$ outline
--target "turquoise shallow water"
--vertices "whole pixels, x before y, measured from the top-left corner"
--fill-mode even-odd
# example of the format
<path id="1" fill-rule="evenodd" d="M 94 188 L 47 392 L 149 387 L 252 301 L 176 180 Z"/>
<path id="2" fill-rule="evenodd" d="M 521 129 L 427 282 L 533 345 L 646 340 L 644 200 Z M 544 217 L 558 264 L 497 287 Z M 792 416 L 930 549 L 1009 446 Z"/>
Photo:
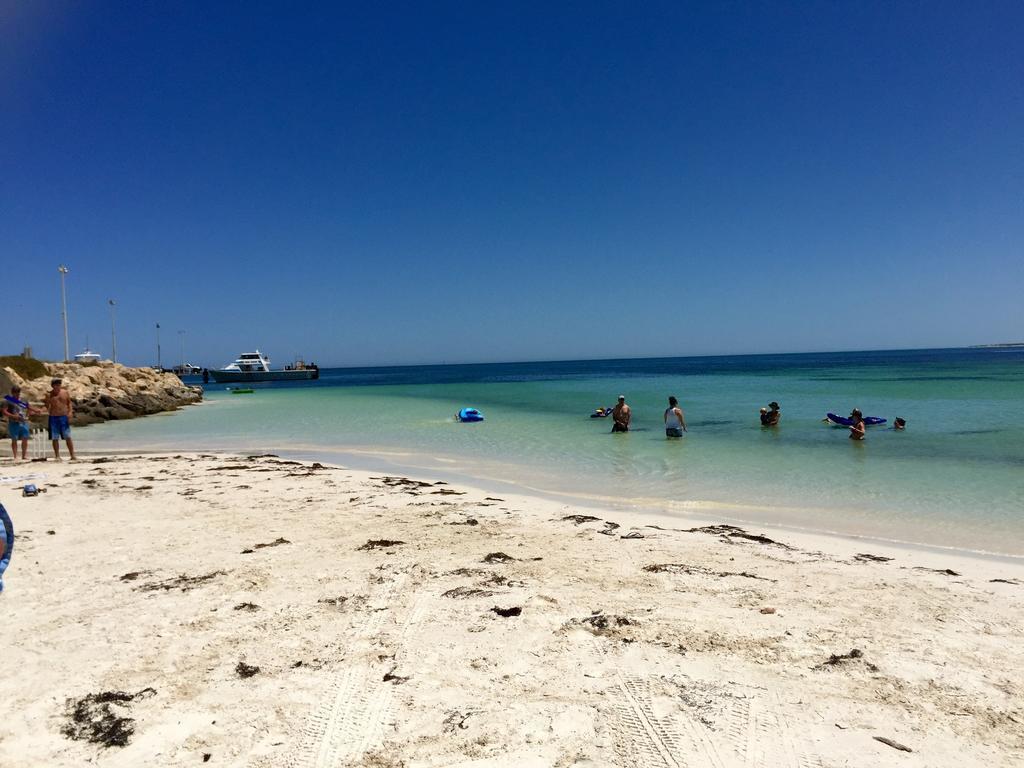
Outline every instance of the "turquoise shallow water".
<path id="1" fill-rule="evenodd" d="M 493 484 L 509 481 L 547 494 L 562 494 L 697 516 L 723 517 L 910 542 L 1024 556 L 1024 350 L 923 350 L 919 351 L 329 370 L 315 386 L 259 385 L 254 395 L 231 395 L 211 384 L 205 404 L 174 414 L 80 429 L 80 445 L 87 450 L 255 450 L 323 457 L 371 468 L 442 472 Z M 907 432 L 873 427 L 862 444 L 847 440 L 847 432 L 821 423 L 827 410 L 845 414 L 855 405 L 869 415 L 907 418 Z M 587 418 L 594 406 L 612 403 L 620 390 L 634 409 L 634 431 L 626 435 L 609 435 L 610 421 Z M 691 430 L 682 441 L 665 441 L 661 420 L 668 393 L 678 395 Z M 761 429 L 757 409 L 772 399 L 780 401 L 784 417 L 778 429 Z M 487 415 L 484 424 L 457 424 L 451 415 L 464 404 L 480 408 Z"/>

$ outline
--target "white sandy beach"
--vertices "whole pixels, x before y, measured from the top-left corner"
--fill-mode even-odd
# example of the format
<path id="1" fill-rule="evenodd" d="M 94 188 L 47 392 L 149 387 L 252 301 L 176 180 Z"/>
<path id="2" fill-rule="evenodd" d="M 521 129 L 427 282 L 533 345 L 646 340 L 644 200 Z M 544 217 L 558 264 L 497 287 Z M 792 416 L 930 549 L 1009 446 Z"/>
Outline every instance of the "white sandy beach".
<path id="1" fill-rule="evenodd" d="M 682 521 L 583 509 L 524 496 L 496 496 L 423 478 L 411 481 L 272 458 L 155 455 L 0 467 L 5 477 L 37 473 L 46 494 L 24 500 L 9 480 L 0 493 L 19 534 L 0 605 L 4 628 L 0 765 L 5 766 L 463 766 L 779 766 L 1020 766 L 1024 758 L 1024 564 L 750 528 L 693 530 L 719 521 Z"/>

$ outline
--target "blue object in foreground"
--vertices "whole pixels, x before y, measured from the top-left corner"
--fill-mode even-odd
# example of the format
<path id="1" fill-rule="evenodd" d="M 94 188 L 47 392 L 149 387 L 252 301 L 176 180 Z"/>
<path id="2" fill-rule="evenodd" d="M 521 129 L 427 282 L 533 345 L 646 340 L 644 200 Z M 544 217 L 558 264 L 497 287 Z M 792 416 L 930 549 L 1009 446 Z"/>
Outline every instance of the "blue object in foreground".
<path id="1" fill-rule="evenodd" d="M 480 422 L 484 420 L 484 415 L 474 408 L 461 408 L 456 415 L 457 421 L 464 422 Z"/>
<path id="2" fill-rule="evenodd" d="M 844 426 L 848 427 L 853 425 L 852 419 L 839 416 L 833 413 L 827 413 L 827 419 L 830 424 L 837 426 Z M 887 424 L 887 419 L 880 417 L 869 417 L 863 418 L 865 426 L 872 426 Z"/>
<path id="3" fill-rule="evenodd" d="M 14 528 L 9 516 L 2 504 L 0 504 L 0 539 L 4 540 L 5 546 L 1 556 L 0 554 L 0 592 L 3 592 L 3 575 L 9 564 L 12 556 L 14 544 Z"/>

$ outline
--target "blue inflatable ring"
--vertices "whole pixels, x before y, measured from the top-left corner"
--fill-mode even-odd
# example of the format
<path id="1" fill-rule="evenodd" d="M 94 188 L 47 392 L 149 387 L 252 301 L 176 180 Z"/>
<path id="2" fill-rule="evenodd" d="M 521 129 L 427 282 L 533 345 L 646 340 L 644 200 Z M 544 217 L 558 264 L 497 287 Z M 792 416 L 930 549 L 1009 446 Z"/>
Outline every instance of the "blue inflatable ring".
<path id="1" fill-rule="evenodd" d="M 0 506 L 0 537 L 2 537 L 5 545 L 2 556 L 0 556 L 0 592 L 3 592 L 3 573 L 10 564 L 10 557 L 14 550 L 14 524 L 10 520 L 10 514 L 9 516 L 1 503 Z"/>
<path id="2" fill-rule="evenodd" d="M 2 504 L 0 504 L 0 534 L 3 538 L 5 543 L 5 547 L 0 558 L 0 592 L 3 592 L 3 575 L 9 564 L 13 553 L 14 543 L 14 527 L 8 514 Z"/>

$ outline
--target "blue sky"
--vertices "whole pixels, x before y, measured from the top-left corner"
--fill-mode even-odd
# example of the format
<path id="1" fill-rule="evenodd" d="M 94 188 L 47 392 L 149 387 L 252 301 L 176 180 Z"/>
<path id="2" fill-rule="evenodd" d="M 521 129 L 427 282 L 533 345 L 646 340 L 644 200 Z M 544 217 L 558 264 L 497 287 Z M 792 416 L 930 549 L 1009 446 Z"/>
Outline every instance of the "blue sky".
<path id="1" fill-rule="evenodd" d="M 119 358 L 136 364 L 155 362 L 155 322 L 162 326 L 165 363 L 176 360 L 183 329 L 187 358 L 213 367 L 257 345 L 281 364 L 297 353 L 329 365 L 582 358 L 945 346 L 1024 339 L 1024 4 L 1007 3 L 518 3 L 490 9 L 474 3 L 346 4 L 37 2 L 0 4 L 0 243 L 5 265 L 4 353 L 30 343 L 39 357 L 63 356 L 57 264 L 67 263 L 71 347 L 110 353 L 109 297 L 117 300 Z"/>

